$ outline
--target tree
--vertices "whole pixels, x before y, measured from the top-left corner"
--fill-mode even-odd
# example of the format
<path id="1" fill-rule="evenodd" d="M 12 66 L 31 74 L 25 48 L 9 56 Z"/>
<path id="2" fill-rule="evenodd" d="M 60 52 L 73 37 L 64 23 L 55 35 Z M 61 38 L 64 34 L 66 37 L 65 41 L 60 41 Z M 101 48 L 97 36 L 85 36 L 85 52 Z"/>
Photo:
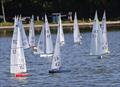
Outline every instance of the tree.
<path id="1" fill-rule="evenodd" d="M 11 1 L 13 0 L 1 0 L 2 13 L 4 22 L 6 22 L 5 9 L 4 3 Z"/>
<path id="2" fill-rule="evenodd" d="M 2 11 L 3 17 L 4 22 L 6 22 L 5 14 L 4 5 L 4 0 L 1 0 Z"/>

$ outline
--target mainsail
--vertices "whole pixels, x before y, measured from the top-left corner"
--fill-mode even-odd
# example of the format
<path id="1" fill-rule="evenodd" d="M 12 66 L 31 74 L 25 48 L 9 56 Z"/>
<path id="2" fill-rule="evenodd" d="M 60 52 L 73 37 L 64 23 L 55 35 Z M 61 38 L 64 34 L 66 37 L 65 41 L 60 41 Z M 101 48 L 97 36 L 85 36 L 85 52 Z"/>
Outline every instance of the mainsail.
<path id="1" fill-rule="evenodd" d="M 65 44 L 64 35 L 63 29 L 62 25 L 61 14 L 59 14 L 59 19 L 58 23 L 59 23 L 60 35 L 60 43 L 61 45 Z"/>
<path id="2" fill-rule="evenodd" d="M 104 12 L 102 20 L 101 29 L 102 29 L 103 41 L 103 45 L 104 53 L 109 53 L 108 43 L 107 34 L 106 19 L 106 13 Z"/>
<path id="3" fill-rule="evenodd" d="M 74 25 L 73 29 L 75 29 L 73 31 L 74 43 L 79 43 L 80 45 L 81 41 L 81 37 L 78 24 L 77 17 L 77 15 L 75 11 L 74 21 Z"/>
<path id="4" fill-rule="evenodd" d="M 21 17 L 20 15 L 19 21 L 20 31 L 22 35 L 20 36 L 22 36 L 23 48 L 25 49 L 29 48 L 29 45 L 26 34 L 23 26 Z"/>
<path id="5" fill-rule="evenodd" d="M 35 38 L 34 25 L 34 17 L 33 14 L 30 22 L 29 35 L 29 43 L 30 47 L 34 47 L 35 45 Z"/>

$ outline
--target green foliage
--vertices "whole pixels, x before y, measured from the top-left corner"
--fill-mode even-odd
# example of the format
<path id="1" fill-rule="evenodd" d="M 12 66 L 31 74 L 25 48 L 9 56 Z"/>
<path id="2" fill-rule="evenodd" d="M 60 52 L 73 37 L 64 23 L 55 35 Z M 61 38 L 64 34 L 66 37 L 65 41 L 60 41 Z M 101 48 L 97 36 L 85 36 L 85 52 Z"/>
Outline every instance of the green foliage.
<path id="1" fill-rule="evenodd" d="M 14 24 L 11 22 L 2 22 L 1 21 L 0 26 L 12 26 Z"/>
<path id="2" fill-rule="evenodd" d="M 116 18 L 120 16 L 120 10 L 119 12 L 120 4 L 120 0 L 4 0 L 5 10 L 6 20 L 8 16 L 9 17 L 13 17 L 13 16 L 22 14 L 22 16 L 31 16 L 33 14 L 36 16 L 40 16 L 40 19 L 44 14 L 45 13 L 51 16 L 51 13 L 60 12 L 64 14 L 67 14 L 69 11 L 74 12 L 76 11 L 78 14 L 78 18 L 92 18 L 94 16 L 95 10 L 98 10 L 98 13 L 100 13 L 100 18 L 102 15 L 104 10 L 106 10 L 107 16 L 107 17 L 112 18 Z M 2 15 L 2 12 L 0 8 L 0 15 Z M 1 8 L 1 3 L 0 6 Z"/>
<path id="3" fill-rule="evenodd" d="M 43 21 L 39 20 L 41 21 L 35 21 L 35 24 L 38 25 L 43 24 Z"/>

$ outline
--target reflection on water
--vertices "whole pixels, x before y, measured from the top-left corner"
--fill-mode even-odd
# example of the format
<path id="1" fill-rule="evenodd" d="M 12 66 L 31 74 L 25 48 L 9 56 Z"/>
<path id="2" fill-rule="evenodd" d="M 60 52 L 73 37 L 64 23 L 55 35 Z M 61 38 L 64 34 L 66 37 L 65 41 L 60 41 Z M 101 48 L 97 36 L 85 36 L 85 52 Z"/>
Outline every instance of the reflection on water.
<path id="1" fill-rule="evenodd" d="M 48 72 L 50 68 L 51 64 L 51 60 L 50 60 L 46 58 L 40 58 L 39 55 L 33 55 L 30 49 L 25 50 L 25 53 L 27 64 L 28 73 L 32 76 L 29 76 L 25 78 L 17 78 L 9 73 L 10 57 L 10 50 L 12 34 L 9 35 L 11 36 L 0 36 L 0 83 L 0 87 L 119 87 L 120 85 L 120 38 L 120 31 L 110 31 L 112 32 L 108 32 L 108 34 L 109 46 L 111 54 L 106 56 L 103 57 L 105 58 L 100 59 L 95 56 L 89 56 L 90 38 L 91 34 L 90 32 L 82 33 L 81 33 L 83 38 L 82 39 L 82 43 L 83 44 L 74 46 L 73 41 L 73 37 L 72 33 L 67 33 L 65 34 L 65 38 L 66 44 L 61 47 L 62 68 L 64 70 L 70 70 L 70 72 L 66 72 L 53 74 L 49 74 Z M 56 36 L 56 34 L 52 34 L 52 36 L 54 44 L 55 44 Z M 39 35 L 36 35 L 36 41 L 38 41 Z"/>

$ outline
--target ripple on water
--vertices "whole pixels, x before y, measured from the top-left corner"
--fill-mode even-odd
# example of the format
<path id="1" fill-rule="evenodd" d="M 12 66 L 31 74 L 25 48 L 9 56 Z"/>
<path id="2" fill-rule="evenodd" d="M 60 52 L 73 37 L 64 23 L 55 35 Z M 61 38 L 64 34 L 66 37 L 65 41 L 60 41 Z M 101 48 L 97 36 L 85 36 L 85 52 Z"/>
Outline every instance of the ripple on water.
<path id="1" fill-rule="evenodd" d="M 120 85 L 120 59 L 120 49 L 120 31 L 117 32 L 108 32 L 109 47 L 110 49 L 111 54 L 106 56 L 102 59 L 98 59 L 97 56 L 89 56 L 90 36 L 91 33 L 82 33 L 82 43 L 83 44 L 74 46 L 73 43 L 73 35 L 71 34 L 65 34 L 65 38 L 66 44 L 61 47 L 61 56 L 62 60 L 63 70 L 70 70 L 70 72 L 66 72 L 54 74 L 49 74 L 48 71 L 50 69 L 51 63 L 51 59 L 41 58 L 40 59 L 39 55 L 33 55 L 30 49 L 25 50 L 25 54 L 26 58 L 28 72 L 31 76 L 24 78 L 15 78 L 14 75 L 9 74 L 10 51 L 11 41 L 11 37 L 0 37 L 0 42 L 2 42 L 0 45 L 0 87 L 119 87 Z M 56 37 L 55 33 L 54 35 L 53 33 L 53 43 L 55 43 Z M 37 41 L 39 37 L 37 34 L 36 38 L 36 42 Z"/>

